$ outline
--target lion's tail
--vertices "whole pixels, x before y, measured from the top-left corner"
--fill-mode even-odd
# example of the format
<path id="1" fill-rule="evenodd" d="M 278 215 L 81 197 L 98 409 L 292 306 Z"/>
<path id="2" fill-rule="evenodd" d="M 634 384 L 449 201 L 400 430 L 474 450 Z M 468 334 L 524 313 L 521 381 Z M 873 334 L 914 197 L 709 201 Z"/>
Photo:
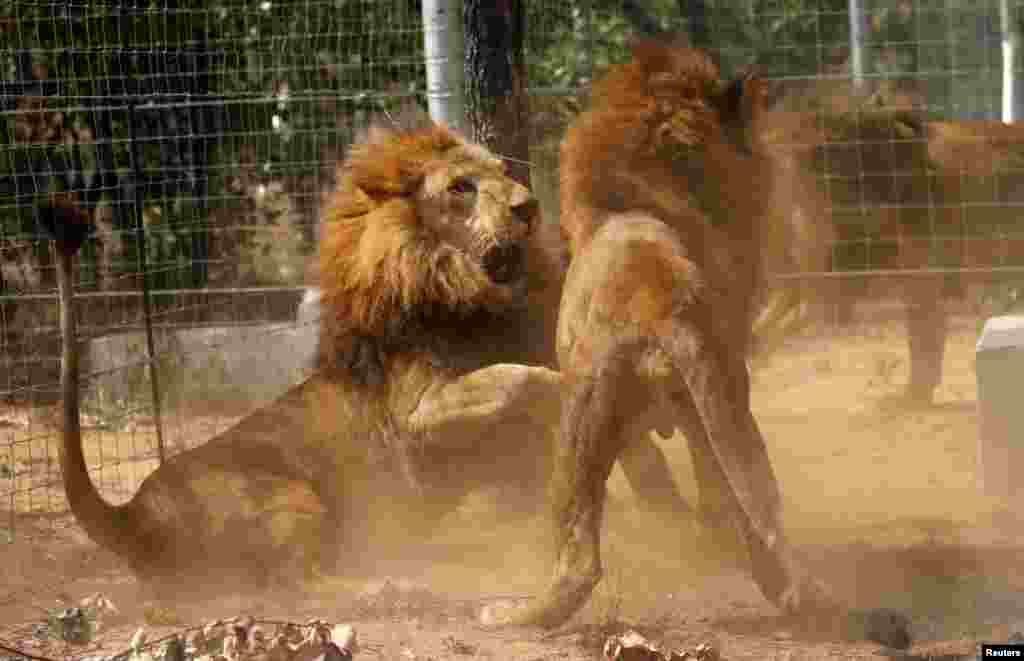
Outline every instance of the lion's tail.
<path id="1" fill-rule="evenodd" d="M 130 521 L 131 509 L 127 507 L 115 507 L 106 502 L 98 492 L 89 475 L 83 453 L 79 408 L 79 354 L 75 310 L 73 304 L 73 262 L 74 256 L 88 232 L 89 220 L 87 213 L 73 204 L 55 203 L 39 207 L 39 221 L 55 241 L 57 251 L 57 271 L 62 349 L 61 368 L 62 420 L 62 440 L 60 461 L 64 488 L 72 512 L 90 537 L 102 546 L 116 553 L 127 548 L 125 536 L 133 529 Z"/>

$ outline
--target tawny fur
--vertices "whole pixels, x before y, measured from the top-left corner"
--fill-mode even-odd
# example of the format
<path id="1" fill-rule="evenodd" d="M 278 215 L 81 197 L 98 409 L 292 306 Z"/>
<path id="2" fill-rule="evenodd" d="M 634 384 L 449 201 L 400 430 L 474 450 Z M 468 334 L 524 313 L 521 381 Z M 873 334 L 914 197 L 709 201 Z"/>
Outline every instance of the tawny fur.
<path id="1" fill-rule="evenodd" d="M 571 244 L 572 259 L 561 301 L 557 340 L 558 358 L 568 387 L 552 484 L 558 557 L 550 590 L 512 621 L 555 627 L 582 606 L 601 577 L 600 536 L 606 481 L 634 422 L 655 408 L 686 434 L 693 458 L 704 521 L 723 538 L 734 525 L 748 547 L 752 572 L 765 595 L 785 609 L 801 610 L 833 607 L 824 589 L 800 568 L 781 531 L 779 490 L 761 436 L 750 411 L 750 386 L 745 364 L 758 292 L 763 279 L 763 241 L 773 221 L 773 207 L 792 201 L 779 175 L 787 171 L 765 135 L 765 85 L 754 77 L 724 84 L 709 57 L 698 51 L 648 41 L 635 47 L 632 62 L 612 68 L 594 87 L 591 107 L 570 128 L 563 143 L 561 165 L 562 224 Z"/>
<path id="2" fill-rule="evenodd" d="M 165 593 L 213 590 L 259 588 L 270 579 L 293 582 L 317 570 L 352 569 L 365 550 L 374 561 L 422 539 L 472 489 L 487 485 L 509 487 L 535 507 L 544 493 L 559 405 L 560 377 L 544 365 L 553 363 L 554 311 L 562 276 L 554 253 L 538 238 L 536 202 L 525 188 L 508 178 L 499 159 L 441 127 L 425 124 L 408 128 L 374 127 L 339 167 L 338 187 L 326 197 L 318 275 L 322 296 L 316 375 L 202 446 L 173 457 L 148 477 L 128 504 L 114 507 L 104 502 L 88 476 L 77 424 L 66 428 L 61 464 L 71 509 L 92 539 L 122 557 L 141 578 Z M 654 468 L 643 484 L 657 501 L 685 509 L 658 448 L 646 436 L 638 441 L 638 457 Z M 74 397 L 67 396 L 64 405 L 74 411 Z"/>

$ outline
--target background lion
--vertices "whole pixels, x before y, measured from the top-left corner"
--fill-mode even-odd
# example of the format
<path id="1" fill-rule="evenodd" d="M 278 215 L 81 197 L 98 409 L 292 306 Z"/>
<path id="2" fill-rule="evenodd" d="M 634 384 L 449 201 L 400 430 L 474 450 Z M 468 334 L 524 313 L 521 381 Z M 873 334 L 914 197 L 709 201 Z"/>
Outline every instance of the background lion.
<path id="1" fill-rule="evenodd" d="M 539 501 L 545 492 L 560 405 L 561 375 L 543 365 L 553 363 L 554 305 L 562 279 L 557 263 L 537 236 L 538 205 L 529 191 L 506 176 L 502 160 L 439 126 L 374 128 L 353 148 L 339 170 L 339 184 L 326 201 L 319 269 L 322 311 L 315 376 L 206 444 L 174 457 L 146 479 L 130 502 L 115 508 L 102 500 L 87 473 L 77 421 L 77 358 L 66 354 L 65 407 L 68 415 L 62 457 L 64 482 L 72 511 L 93 540 L 124 558 L 141 577 L 160 589 L 178 592 L 231 579 L 231 587 L 259 584 L 272 577 L 290 581 L 316 565 L 330 571 L 341 556 L 349 569 L 362 550 L 408 549 L 395 538 L 420 539 L 471 490 L 482 485 L 510 485 Z M 645 434 L 624 461 L 627 474 L 645 478 L 637 486 L 645 501 L 685 510 L 661 452 Z M 66 304 L 66 349 L 74 354 L 73 310 Z M 75 220 L 72 209 L 50 208 L 56 227 Z"/>
<path id="2" fill-rule="evenodd" d="M 1024 139 L 1021 127 L 990 121 L 929 122 L 923 111 L 912 107 L 878 107 L 871 98 L 857 105 L 849 95 L 835 94 L 817 100 L 822 109 L 805 111 L 775 110 L 768 114 L 775 151 L 784 151 L 797 167 L 818 175 L 831 203 L 817 204 L 820 228 L 827 227 L 830 234 L 813 239 L 826 249 L 823 255 L 836 271 L 862 271 L 881 269 L 918 271 L 908 275 L 895 275 L 873 283 L 862 278 L 842 278 L 804 289 L 804 298 L 831 296 L 840 306 L 840 319 L 849 320 L 855 296 L 897 286 L 905 305 L 910 370 L 905 396 L 911 401 L 930 404 L 941 381 L 948 323 L 944 300 L 964 295 L 967 285 L 993 276 L 923 273 L 927 270 L 1013 265 L 1021 259 L 1014 241 L 998 237 L 1013 234 L 1017 219 L 1012 203 L 1001 209 L 992 200 L 1011 202 Z M 765 328 L 773 328 L 769 309 L 763 318 Z M 825 193 L 808 189 L 804 199 Z M 782 300 L 774 308 L 784 310 L 790 301 Z M 785 254 L 771 249 L 766 252 L 770 258 Z M 829 246 L 832 235 L 840 241 L 834 248 Z"/>
<path id="3" fill-rule="evenodd" d="M 745 362 L 762 274 L 762 246 L 779 193 L 791 194 L 776 177 L 796 172 L 781 167 L 765 138 L 765 84 L 751 77 L 722 85 L 717 68 L 703 52 L 647 41 L 635 46 L 632 62 L 612 68 L 592 89 L 592 107 L 571 126 L 561 148 L 562 223 L 571 245 L 572 260 L 563 291 L 556 345 L 567 388 L 554 475 L 552 480 L 557 558 L 550 589 L 524 612 L 511 614 L 509 621 L 552 627 L 568 619 L 588 598 L 601 577 L 600 534 L 607 478 L 635 423 L 652 408 L 668 411 L 689 442 L 703 510 L 713 519 L 731 518 L 747 543 L 752 574 L 765 596 L 788 612 L 834 612 L 839 608 L 822 585 L 803 569 L 785 537 L 780 520 L 780 491 L 750 404 L 750 382 Z"/>

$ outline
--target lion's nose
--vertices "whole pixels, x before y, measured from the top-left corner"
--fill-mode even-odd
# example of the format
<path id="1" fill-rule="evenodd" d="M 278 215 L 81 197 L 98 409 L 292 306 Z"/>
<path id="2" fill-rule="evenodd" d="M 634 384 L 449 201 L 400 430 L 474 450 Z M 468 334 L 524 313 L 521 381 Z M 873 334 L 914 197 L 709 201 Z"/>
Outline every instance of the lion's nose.
<path id="1" fill-rule="evenodd" d="M 531 196 L 523 201 L 511 207 L 512 214 L 517 221 L 524 223 L 528 228 L 532 226 L 539 212 L 539 204 L 536 199 Z"/>

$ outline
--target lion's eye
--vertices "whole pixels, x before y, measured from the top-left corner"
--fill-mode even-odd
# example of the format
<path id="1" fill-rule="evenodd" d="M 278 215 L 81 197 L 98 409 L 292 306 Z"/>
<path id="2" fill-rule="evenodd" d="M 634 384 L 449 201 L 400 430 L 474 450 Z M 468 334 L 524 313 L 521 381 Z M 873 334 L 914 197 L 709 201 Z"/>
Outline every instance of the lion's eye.
<path id="1" fill-rule="evenodd" d="M 458 178 L 451 183 L 448 188 L 449 192 L 460 195 L 468 195 L 476 192 L 477 188 L 475 183 L 471 180 L 467 178 Z"/>

